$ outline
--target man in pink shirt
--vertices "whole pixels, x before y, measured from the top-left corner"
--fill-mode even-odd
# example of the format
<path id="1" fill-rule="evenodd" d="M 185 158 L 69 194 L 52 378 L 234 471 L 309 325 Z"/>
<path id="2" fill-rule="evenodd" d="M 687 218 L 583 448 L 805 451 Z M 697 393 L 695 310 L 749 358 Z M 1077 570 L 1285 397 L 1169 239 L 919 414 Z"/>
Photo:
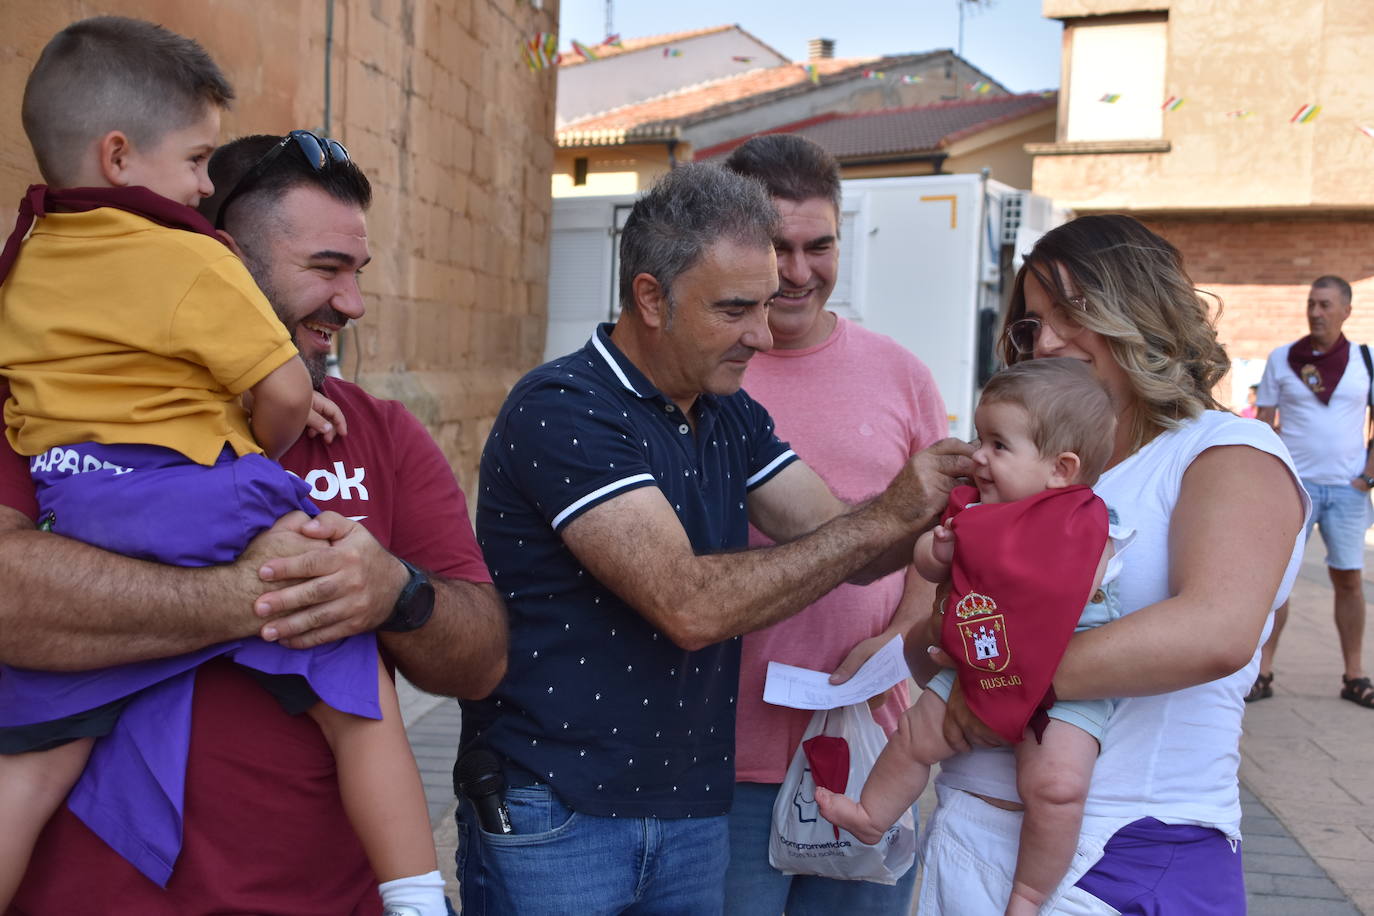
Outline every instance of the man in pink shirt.
<path id="1" fill-rule="evenodd" d="M 781 225 L 775 240 L 780 289 L 768 316 L 774 349 L 755 354 L 745 377 L 745 389 L 771 412 L 778 432 L 842 499 L 857 503 L 881 491 L 913 454 L 947 435 L 947 414 L 929 368 L 899 344 L 824 308 L 837 279 L 840 190 L 838 163 L 815 143 L 793 135 L 775 134 L 753 138 L 734 151 L 725 167 L 763 182 L 781 213 Z M 736 793 L 729 819 L 731 855 L 726 880 L 726 913 L 767 916 L 845 913 L 849 916 L 908 914 L 916 870 L 912 868 L 894 887 L 809 876 L 785 876 L 768 864 L 768 843 L 774 799 L 812 713 L 763 703 L 763 680 L 769 660 L 834 672 L 838 680 L 846 679 L 892 636 L 902 634 L 931 607 L 932 587 L 911 573 L 895 573 L 866 587 L 843 584 L 791 619 L 744 636 L 736 728 Z M 910 699 L 904 683 L 873 701 L 875 719 L 890 734 Z M 769 543 L 763 535 L 751 529 L 751 547 Z"/>

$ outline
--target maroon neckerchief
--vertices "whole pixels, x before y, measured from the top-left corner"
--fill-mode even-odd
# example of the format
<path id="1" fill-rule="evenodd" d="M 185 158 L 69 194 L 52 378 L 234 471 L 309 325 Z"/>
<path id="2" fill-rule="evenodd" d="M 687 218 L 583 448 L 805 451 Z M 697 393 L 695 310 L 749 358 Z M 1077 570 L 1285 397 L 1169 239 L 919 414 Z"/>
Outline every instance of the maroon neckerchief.
<path id="1" fill-rule="evenodd" d="M 1054 704 L 1052 680 L 1076 624 L 1092 594 L 1095 575 L 1109 531 L 1107 506 L 1089 488 L 1081 486 L 1053 489 L 1009 503 L 985 504 L 966 512 L 965 507 L 979 499 L 976 488 L 960 486 L 951 493 L 944 523 L 955 532 L 956 543 L 942 630 L 942 647 L 957 660 L 957 672 L 965 701 L 974 714 L 1011 744 L 1020 741 L 1029 725 L 1038 741 L 1048 720 L 1045 711 Z"/>
<path id="2" fill-rule="evenodd" d="M 1349 357 L 1349 343 L 1342 333 L 1333 346 L 1324 352 L 1313 349 L 1311 334 L 1291 345 L 1288 354 L 1288 363 L 1304 384 L 1322 403 L 1327 405 L 1347 366 Z"/>
<path id="3" fill-rule="evenodd" d="M 166 227 L 201 233 L 224 243 L 223 239 L 208 220 L 193 208 L 175 202 L 143 187 L 52 189 L 44 185 L 31 185 L 20 203 L 17 221 L 0 255 L 0 284 L 4 281 L 18 256 L 21 245 L 35 219 L 52 212 L 83 212 L 104 207 L 109 207 L 133 213 Z"/>

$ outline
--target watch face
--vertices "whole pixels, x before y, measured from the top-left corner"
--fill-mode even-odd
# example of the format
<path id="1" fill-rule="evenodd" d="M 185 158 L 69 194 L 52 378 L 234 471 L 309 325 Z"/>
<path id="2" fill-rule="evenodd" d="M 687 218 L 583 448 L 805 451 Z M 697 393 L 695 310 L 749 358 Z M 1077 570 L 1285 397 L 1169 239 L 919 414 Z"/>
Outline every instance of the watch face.
<path id="1" fill-rule="evenodd" d="M 404 632 L 418 629 L 428 622 L 433 610 L 435 599 L 435 593 L 433 585 L 424 573 L 410 564 L 403 561 L 410 572 L 411 576 L 399 595 L 390 618 L 379 628 L 387 631 Z"/>
<path id="2" fill-rule="evenodd" d="M 435 592 L 433 584 L 425 577 L 418 585 L 408 604 L 407 615 L 411 624 L 416 628 L 427 622 L 432 613 L 435 600 Z"/>

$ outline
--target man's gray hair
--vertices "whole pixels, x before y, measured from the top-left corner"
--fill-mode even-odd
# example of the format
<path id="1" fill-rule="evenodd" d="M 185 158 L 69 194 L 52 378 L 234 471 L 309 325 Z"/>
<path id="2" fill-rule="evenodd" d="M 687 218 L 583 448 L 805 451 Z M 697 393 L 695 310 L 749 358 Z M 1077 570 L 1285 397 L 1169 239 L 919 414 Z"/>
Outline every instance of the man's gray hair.
<path id="1" fill-rule="evenodd" d="M 672 307 L 671 286 L 680 275 L 694 266 L 711 246 L 722 240 L 771 250 L 779 216 L 766 189 L 760 182 L 711 165 L 688 163 L 675 168 L 657 180 L 651 189 L 637 200 L 623 228 L 620 243 L 620 300 L 622 311 L 631 312 L 635 307 L 633 281 L 639 273 L 654 276 Z"/>
<path id="2" fill-rule="evenodd" d="M 1312 282 L 1311 287 L 1335 288 L 1344 304 L 1349 305 L 1352 301 L 1352 289 L 1349 283 L 1341 277 L 1333 275 L 1323 275 Z"/>

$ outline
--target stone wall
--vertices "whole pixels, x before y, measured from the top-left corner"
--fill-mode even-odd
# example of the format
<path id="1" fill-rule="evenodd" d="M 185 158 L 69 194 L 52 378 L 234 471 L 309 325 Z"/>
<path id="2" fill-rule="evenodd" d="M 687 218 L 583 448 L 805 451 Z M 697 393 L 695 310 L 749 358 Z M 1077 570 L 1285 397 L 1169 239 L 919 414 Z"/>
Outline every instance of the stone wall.
<path id="1" fill-rule="evenodd" d="M 558 5 L 547 1 L 540 10 L 521 0 L 160 0 L 0 0 L 0 125 L 0 212 L 6 213 L 37 173 L 20 124 L 20 100 L 26 75 L 48 38 L 70 22 L 89 15 L 114 14 L 150 19 L 200 41 L 223 67 L 240 97 L 224 122 L 224 138 L 303 127 L 326 130 L 345 144 L 375 186 L 368 227 L 374 259 L 362 281 L 370 314 L 340 341 L 342 372 L 378 395 L 402 399 L 424 421 L 446 452 L 466 491 L 473 491 L 481 445 L 509 386 L 542 354 L 545 319 L 554 93 L 554 71 L 529 72 L 519 57 L 519 42 L 537 31 L 556 31 Z M 327 92 L 325 84 L 326 45 L 330 45 L 332 69 Z"/>
<path id="2" fill-rule="evenodd" d="M 1350 341 L 1374 343 L 1374 220 L 1313 214 L 1297 218 L 1181 218 L 1146 219 L 1147 224 L 1179 248 L 1195 285 L 1220 297 L 1223 304 L 1217 330 L 1233 361 L 1264 360 L 1274 348 L 1307 334 L 1305 307 L 1311 282 L 1320 276 L 1334 273 L 1352 284 L 1352 315 L 1343 329 Z M 1249 381 L 1248 374 L 1233 386 L 1223 383 L 1222 400 L 1233 400 L 1232 388 Z M 1249 370 L 1257 376 L 1259 366 L 1251 366 Z"/>
<path id="3" fill-rule="evenodd" d="M 1186 266 L 1197 287 L 1216 293 L 1223 301 L 1220 329 L 1233 358 L 1263 358 L 1275 347 L 1306 334 L 1305 303 L 1311 282 L 1320 275 L 1335 274 L 1351 282 L 1353 311 L 1344 331 L 1354 341 L 1374 342 L 1374 221 L 1316 217 L 1301 219 L 1213 220 L 1146 219 L 1147 224 L 1177 246 L 1184 255 Z"/>
<path id="4" fill-rule="evenodd" d="M 1159 102 L 1174 94 L 1186 103 L 1163 116 L 1163 137 L 1169 151 L 1102 152 L 1069 149 L 1070 155 L 1036 155 L 1033 189 L 1079 211 L 1117 209 L 1149 210 L 1266 207 L 1374 207 L 1374 171 L 1368 167 L 1374 142 L 1358 128 L 1374 125 L 1374 80 L 1351 78 L 1364 71 L 1374 32 L 1370 0 L 1043 0 L 1045 16 L 1072 17 L 1121 12 L 1168 10 L 1166 78 Z M 1293 116 L 1306 104 L 1321 105 L 1321 113 L 1309 123 L 1291 123 Z M 1067 19 L 1065 41 L 1071 44 L 1073 28 L 1097 26 L 1098 19 Z M 1067 72 L 1061 98 L 1072 92 L 1074 74 Z M 1060 140 L 1067 138 L 1068 120 L 1060 117 Z M 1124 59 L 1119 66 L 1130 70 L 1136 62 Z"/>

